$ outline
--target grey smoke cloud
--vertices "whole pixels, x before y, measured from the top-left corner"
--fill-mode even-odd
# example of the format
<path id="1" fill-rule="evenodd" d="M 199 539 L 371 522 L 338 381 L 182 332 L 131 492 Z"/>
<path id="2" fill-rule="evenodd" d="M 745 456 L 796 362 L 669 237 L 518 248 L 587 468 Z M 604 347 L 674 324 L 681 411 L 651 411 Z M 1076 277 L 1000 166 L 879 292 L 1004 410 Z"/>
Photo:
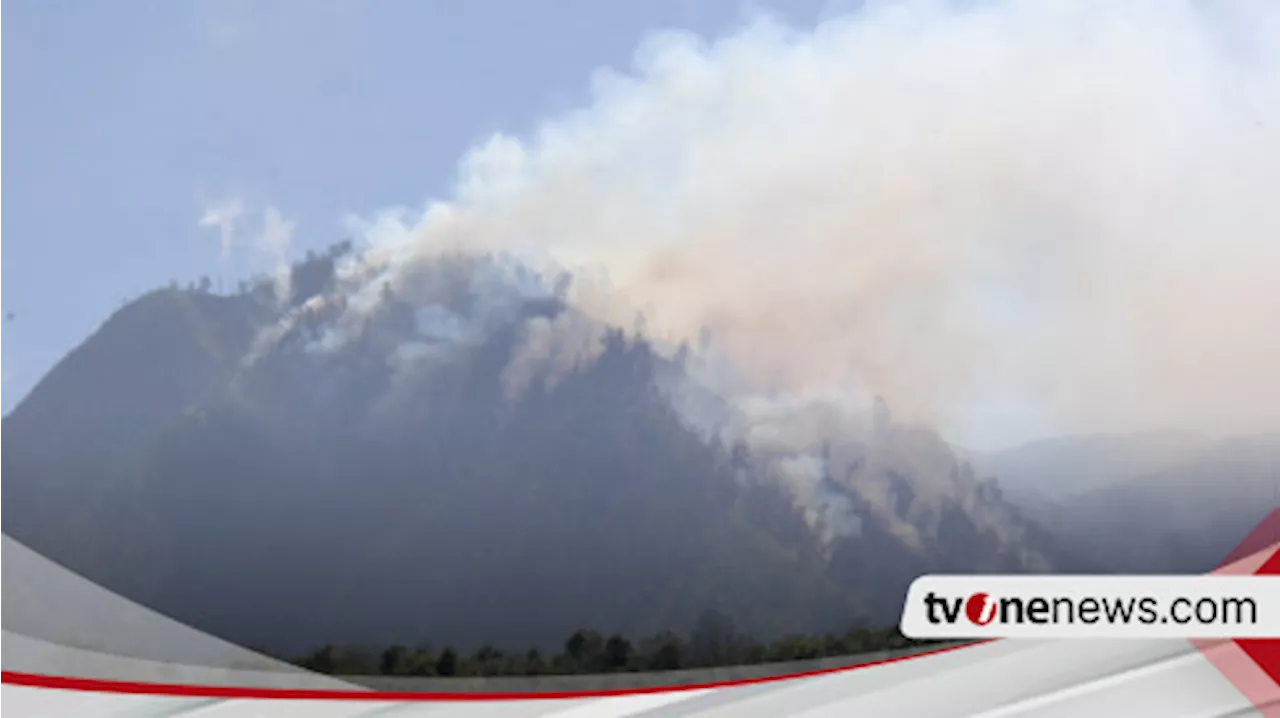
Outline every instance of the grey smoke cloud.
<path id="1" fill-rule="evenodd" d="M 761 21 L 713 42 L 678 32 L 653 36 L 643 44 L 629 73 L 601 70 L 592 77 L 592 100 L 574 112 L 547 119 L 524 137 L 497 135 L 465 155 L 453 196 L 415 212 L 386 212 L 362 227 L 372 246 L 344 275 L 359 290 L 347 305 L 352 317 L 369 309 L 384 281 L 409 298 L 427 291 L 429 266 L 453 252 L 508 252 L 539 268 L 565 268 L 576 275 L 565 296 L 590 319 L 630 327 L 642 311 L 647 332 L 672 347 L 709 329 L 714 346 L 693 373 L 733 404 L 743 431 L 760 441 L 814 443 L 817 431 L 863 429 L 871 395 L 883 395 L 898 417 L 931 424 L 960 441 L 1016 440 L 1027 425 L 1058 432 L 1182 427 L 1220 432 L 1280 430 L 1280 202 L 1280 8 L 1266 2 L 1045 2 L 881 2 L 802 32 Z M 595 345 L 581 326 L 531 325 L 523 360 L 550 362 L 562 348 L 580 361 Z"/>

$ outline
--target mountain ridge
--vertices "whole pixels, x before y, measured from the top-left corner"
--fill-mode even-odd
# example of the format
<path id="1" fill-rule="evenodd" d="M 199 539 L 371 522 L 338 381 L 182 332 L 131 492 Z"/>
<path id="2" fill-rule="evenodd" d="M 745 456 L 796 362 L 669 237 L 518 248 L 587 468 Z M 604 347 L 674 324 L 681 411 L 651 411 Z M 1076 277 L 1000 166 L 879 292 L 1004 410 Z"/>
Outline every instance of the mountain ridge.
<path id="1" fill-rule="evenodd" d="M 584 320 L 552 290 L 541 294 L 483 258 L 451 259 L 432 269 L 434 302 L 410 301 L 385 284 L 356 330 L 343 329 L 344 309 L 360 296 L 338 294 L 341 251 L 311 258 L 293 268 L 287 293 L 265 281 L 229 298 L 196 291 L 158 290 L 119 311 L 54 370 L 3 422 L 13 440 L 3 459 L 13 497 L 4 510 L 8 534 L 112 589 L 212 633 L 244 643 L 298 650 L 320 642 L 411 642 L 425 637 L 462 646 L 484 641 L 543 646 L 584 625 L 635 635 L 683 627 L 706 609 L 723 610 L 748 631 L 763 637 L 847 627 L 851 620 L 894 623 L 908 582 L 924 571 L 1050 570 L 1071 561 L 929 430 L 883 421 L 875 437 L 833 443 L 822 455 L 788 454 L 700 434 L 687 424 L 658 376 L 680 375 L 684 356 L 664 357 L 643 335 L 603 326 L 591 353 L 557 368 L 536 354 L 532 382 L 513 395 L 513 368 L 527 357 L 533 329 L 576 327 Z M 98 429 L 134 425 L 129 433 Z"/>

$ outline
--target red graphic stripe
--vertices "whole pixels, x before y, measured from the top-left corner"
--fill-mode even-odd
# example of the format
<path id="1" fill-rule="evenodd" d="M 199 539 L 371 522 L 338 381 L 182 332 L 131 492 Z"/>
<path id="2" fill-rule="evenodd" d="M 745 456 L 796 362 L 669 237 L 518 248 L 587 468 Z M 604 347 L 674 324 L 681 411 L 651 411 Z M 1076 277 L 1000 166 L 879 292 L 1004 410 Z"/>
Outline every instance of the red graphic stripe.
<path id="1" fill-rule="evenodd" d="M 393 701 L 484 701 L 584 699 L 659 693 L 669 693 L 760 684 L 825 675 L 900 662 L 929 655 L 936 655 L 990 642 L 979 641 L 958 646 L 952 646 L 850 666 L 842 666 L 797 673 L 697 684 L 574 691 L 470 692 L 392 691 L 330 689 L 296 689 L 261 687 L 215 686 L 139 682 L 53 676 L 11 671 L 0 672 L 0 683 L 50 689 L 108 693 L 203 698 L 248 699 Z"/>
<path id="2" fill-rule="evenodd" d="M 824 675 L 889 664 L 926 656 L 944 653 L 997 640 L 992 639 L 855 665 L 773 676 L 697 684 L 580 691 L 468 692 L 388 691 L 329 689 L 299 689 L 171 684 L 109 680 L 44 675 L 12 671 L 0 671 L 0 683 L 49 689 L 163 696 L 241 699 L 399 701 L 478 701 L 579 699 L 675 692 L 759 684 Z M 1223 566 L 1239 561 L 1275 543 L 1280 536 L 1280 508 L 1276 508 L 1223 562 Z M 1233 641 L 1276 683 L 1280 683 L 1280 640 L 1262 639 L 1246 641 Z M 1259 568 L 1258 573 L 1280 574 L 1280 551 Z M 1213 652 L 1208 650 L 1210 642 L 1195 641 L 1208 658 L 1217 665 Z M 1223 670 L 1229 679 L 1233 671 Z"/>
<path id="3" fill-rule="evenodd" d="M 1275 639 L 1244 639 L 1237 641 L 1240 647 L 1276 684 L 1280 684 L 1280 638 Z M 1280 550 L 1277 550 L 1256 573 L 1260 575 L 1280 575 Z M 1280 510 L 1275 513 L 1280 516 Z"/>
<path id="4" fill-rule="evenodd" d="M 1280 638 L 1274 639 L 1251 639 L 1222 641 L 1191 641 L 1205 657 L 1267 718 L 1280 718 Z M 1280 508 L 1276 508 L 1229 554 L 1217 571 L 1267 551 L 1272 552 L 1255 568 L 1244 568 L 1243 572 L 1266 575 L 1280 574 L 1280 549 L 1274 548 L 1280 540 Z"/>

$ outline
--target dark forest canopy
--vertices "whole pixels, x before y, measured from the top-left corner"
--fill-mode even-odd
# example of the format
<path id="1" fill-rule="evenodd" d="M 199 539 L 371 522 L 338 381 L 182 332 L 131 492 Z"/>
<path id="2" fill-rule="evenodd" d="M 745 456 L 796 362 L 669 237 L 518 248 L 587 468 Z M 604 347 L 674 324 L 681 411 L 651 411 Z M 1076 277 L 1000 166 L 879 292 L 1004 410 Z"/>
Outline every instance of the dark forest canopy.
<path id="1" fill-rule="evenodd" d="M 561 675 L 668 671 L 790 662 L 854 655 L 867 652 L 936 644 L 940 642 L 907 639 L 895 627 L 880 629 L 856 627 L 841 633 L 818 635 L 787 635 L 766 643 L 737 632 L 727 615 L 706 611 L 688 637 L 666 630 L 636 641 L 619 634 L 606 635 L 586 628 L 573 632 L 556 652 L 544 653 L 537 649 L 505 651 L 488 643 L 465 655 L 449 645 L 440 647 L 395 645 L 381 649 L 362 647 L 328 645 L 290 661 L 302 667 L 329 675 L 353 675 L 470 677 Z"/>

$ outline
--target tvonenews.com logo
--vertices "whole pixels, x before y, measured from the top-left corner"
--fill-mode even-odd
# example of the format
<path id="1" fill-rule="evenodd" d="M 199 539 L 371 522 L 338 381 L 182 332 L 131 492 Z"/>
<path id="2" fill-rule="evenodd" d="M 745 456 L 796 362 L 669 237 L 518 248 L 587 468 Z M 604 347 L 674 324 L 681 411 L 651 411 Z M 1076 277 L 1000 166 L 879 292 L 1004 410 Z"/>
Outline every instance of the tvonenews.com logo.
<path id="1" fill-rule="evenodd" d="M 1137 622 L 1141 624 L 1172 623 L 1178 624 L 1205 623 L 1251 624 L 1257 621 L 1257 605 L 1253 599 L 1236 597 L 1195 599 L 1180 597 L 1173 600 L 1166 611 L 1161 611 L 1159 600 L 1153 597 L 1080 598 L 1058 597 L 1007 597 L 997 598 L 986 592 L 976 592 L 964 597 L 946 598 L 931 592 L 924 596 L 927 620 L 933 624 L 955 624 L 962 616 L 975 626 L 987 626 L 995 622 L 1003 624 L 1024 624 L 1078 623 L 1089 625 L 1105 622 Z"/>
<path id="2" fill-rule="evenodd" d="M 1274 576 L 950 576 L 927 576 L 916 580 L 909 591 L 901 628 L 906 635 L 917 638 L 1052 637 L 1147 637 L 1224 638 L 1280 636 L 1280 577 Z"/>

